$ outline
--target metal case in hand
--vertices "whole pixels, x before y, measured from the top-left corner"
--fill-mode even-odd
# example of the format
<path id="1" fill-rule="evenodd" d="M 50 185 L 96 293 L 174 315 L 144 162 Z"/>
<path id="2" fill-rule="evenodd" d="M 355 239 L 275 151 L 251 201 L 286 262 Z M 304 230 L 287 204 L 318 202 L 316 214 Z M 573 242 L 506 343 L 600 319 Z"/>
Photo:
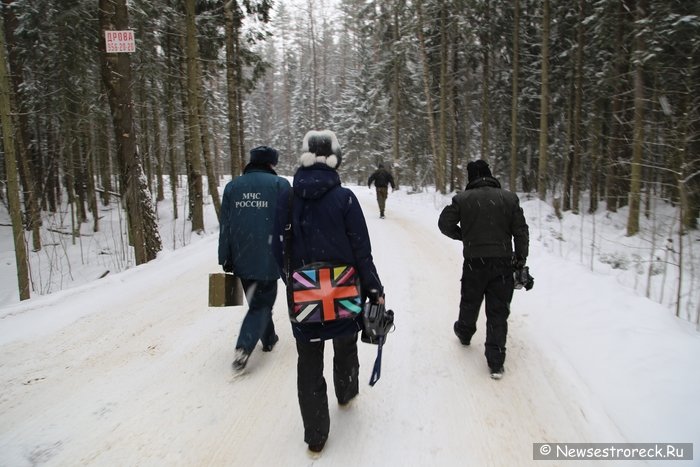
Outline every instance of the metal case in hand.
<path id="1" fill-rule="evenodd" d="M 209 306 L 212 307 L 238 306 L 243 305 L 243 292 L 241 283 L 239 278 L 232 274 L 226 273 L 211 273 L 209 276 Z"/>

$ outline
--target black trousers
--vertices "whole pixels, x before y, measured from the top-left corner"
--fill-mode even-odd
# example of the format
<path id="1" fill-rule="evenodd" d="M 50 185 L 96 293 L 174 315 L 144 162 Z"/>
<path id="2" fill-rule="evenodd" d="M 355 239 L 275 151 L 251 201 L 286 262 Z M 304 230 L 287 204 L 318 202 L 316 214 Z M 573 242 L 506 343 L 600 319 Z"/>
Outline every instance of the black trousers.
<path id="1" fill-rule="evenodd" d="M 328 437 L 330 423 L 326 382 L 323 375 L 324 365 L 324 353 L 325 341 L 307 342 L 297 340 L 298 362 L 297 366 L 298 376 L 297 380 L 298 396 L 305 433 L 303 438 L 307 444 L 319 444 L 325 442 Z M 359 388 L 358 382 L 359 364 L 357 345 L 357 332 L 351 335 L 333 338 L 334 355 L 333 362 L 333 377 L 336 398 L 340 404 L 346 403 L 358 394 Z"/>
<path id="2" fill-rule="evenodd" d="M 485 354 L 489 368 L 500 368 L 505 362 L 508 325 L 507 320 L 510 313 L 510 303 L 512 299 L 514 286 L 513 271 L 509 258 L 477 258 L 464 261 L 461 283 L 461 296 L 459 318 L 455 325 L 455 331 L 460 338 L 469 341 L 477 329 L 476 325 L 482 303 L 485 298 L 486 330 Z"/>

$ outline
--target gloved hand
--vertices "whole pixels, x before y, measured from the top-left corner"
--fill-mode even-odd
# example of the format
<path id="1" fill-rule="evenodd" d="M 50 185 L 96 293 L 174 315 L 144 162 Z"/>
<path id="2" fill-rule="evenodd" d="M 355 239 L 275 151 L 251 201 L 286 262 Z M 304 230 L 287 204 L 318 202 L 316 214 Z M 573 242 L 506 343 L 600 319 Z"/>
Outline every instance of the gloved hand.
<path id="1" fill-rule="evenodd" d="M 224 272 L 227 273 L 233 273 L 233 266 L 230 262 L 226 261 L 222 266 Z"/>
<path id="2" fill-rule="evenodd" d="M 368 299 L 371 303 L 378 304 L 384 304 L 384 294 L 375 289 L 371 289 L 368 293 L 367 295 Z"/>
<path id="3" fill-rule="evenodd" d="M 522 269 L 526 264 L 526 258 L 517 257 L 513 257 L 513 265 L 514 269 Z"/>
<path id="4" fill-rule="evenodd" d="M 526 291 L 532 289 L 534 285 L 534 277 L 531 276 L 529 272 L 529 267 L 523 266 L 522 268 L 518 268 L 514 269 L 513 275 L 514 281 L 514 289 L 520 289 L 525 288 Z"/>

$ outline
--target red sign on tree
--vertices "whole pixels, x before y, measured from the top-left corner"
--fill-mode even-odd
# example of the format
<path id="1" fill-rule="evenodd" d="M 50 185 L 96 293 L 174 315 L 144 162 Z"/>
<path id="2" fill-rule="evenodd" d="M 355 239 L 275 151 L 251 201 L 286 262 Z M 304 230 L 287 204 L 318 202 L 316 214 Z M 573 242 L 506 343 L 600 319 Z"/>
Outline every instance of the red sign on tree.
<path id="1" fill-rule="evenodd" d="M 134 32 L 131 30 L 125 30 L 121 31 L 105 31 L 106 53 L 131 53 L 135 52 L 135 43 Z"/>

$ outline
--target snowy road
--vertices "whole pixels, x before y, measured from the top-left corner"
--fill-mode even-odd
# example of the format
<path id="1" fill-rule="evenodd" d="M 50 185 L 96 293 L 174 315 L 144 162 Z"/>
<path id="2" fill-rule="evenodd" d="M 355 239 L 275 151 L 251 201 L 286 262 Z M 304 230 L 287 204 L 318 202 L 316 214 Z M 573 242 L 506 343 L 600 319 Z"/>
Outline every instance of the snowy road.
<path id="1" fill-rule="evenodd" d="M 207 309 L 207 273 L 217 271 L 215 234 L 151 263 L 90 285 L 11 307 L 13 312 L 0 321 L 0 466 L 58 465 L 277 466 L 323 465 L 342 466 L 493 466 L 554 465 L 543 461 L 533 461 L 533 442 L 562 442 L 625 441 L 595 399 L 583 391 L 578 381 L 562 376 L 523 326 L 530 310 L 518 308 L 518 295 L 513 303 L 505 379 L 491 381 L 483 354 L 483 315 L 472 347 L 462 347 L 451 332 L 459 301 L 460 245 L 438 233 L 435 208 L 411 201 L 411 196 L 388 200 L 387 219 L 379 220 L 373 192 L 357 189 L 370 229 L 377 267 L 386 289 L 388 307 L 395 309 L 397 328 L 385 347 L 382 377 L 374 388 L 368 385 L 376 348 L 361 343 L 360 395 L 348 410 L 335 405 L 330 387 L 331 436 L 320 460 L 307 457 L 296 395 L 296 353 L 286 317 L 283 290 L 280 286 L 274 318 L 281 340 L 272 353 L 253 352 L 247 375 L 233 380 L 230 370 L 234 344 L 245 308 Z M 327 348 L 326 378 L 331 382 L 330 359 L 332 352 Z"/>

